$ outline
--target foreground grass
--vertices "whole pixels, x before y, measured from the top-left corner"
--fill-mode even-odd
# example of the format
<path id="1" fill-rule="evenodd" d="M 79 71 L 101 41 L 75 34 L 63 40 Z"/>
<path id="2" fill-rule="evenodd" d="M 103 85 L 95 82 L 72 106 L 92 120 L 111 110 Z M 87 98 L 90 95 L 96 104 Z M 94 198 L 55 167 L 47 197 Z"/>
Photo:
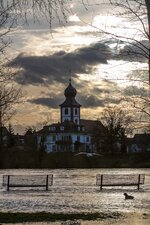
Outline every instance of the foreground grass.
<path id="1" fill-rule="evenodd" d="M 70 214 L 62 213 L 50 213 L 44 212 L 26 213 L 20 213 L 22 212 L 14 213 L 0 212 L 0 222 L 3 223 L 8 223 L 27 222 L 40 222 L 49 221 L 53 222 L 56 221 L 75 220 L 81 219 L 82 220 L 87 220 L 106 219 L 110 218 L 114 219 L 117 219 L 121 217 L 122 216 L 121 214 L 117 212 L 111 213 L 68 213 Z"/>

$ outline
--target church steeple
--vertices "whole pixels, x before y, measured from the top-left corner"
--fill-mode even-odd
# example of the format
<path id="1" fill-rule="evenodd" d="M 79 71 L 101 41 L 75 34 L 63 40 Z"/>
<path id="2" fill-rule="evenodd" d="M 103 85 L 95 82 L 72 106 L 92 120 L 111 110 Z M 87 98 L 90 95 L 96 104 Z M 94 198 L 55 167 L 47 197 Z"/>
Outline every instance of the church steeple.
<path id="1" fill-rule="evenodd" d="M 65 89 L 64 94 L 66 98 L 70 98 L 68 97 L 72 98 L 76 98 L 75 97 L 77 93 L 76 89 L 72 86 L 71 81 L 71 79 L 69 79 L 69 84 L 67 88 Z"/>
<path id="2" fill-rule="evenodd" d="M 61 105 L 60 103 L 61 111 L 61 122 L 68 121 L 75 122 L 73 123 L 79 124 L 80 122 L 80 109 L 81 105 L 76 101 L 75 97 L 77 93 L 76 89 L 72 86 L 71 79 L 69 79 L 69 84 L 66 89 L 65 88 L 64 94 L 66 98 L 64 102 Z"/>

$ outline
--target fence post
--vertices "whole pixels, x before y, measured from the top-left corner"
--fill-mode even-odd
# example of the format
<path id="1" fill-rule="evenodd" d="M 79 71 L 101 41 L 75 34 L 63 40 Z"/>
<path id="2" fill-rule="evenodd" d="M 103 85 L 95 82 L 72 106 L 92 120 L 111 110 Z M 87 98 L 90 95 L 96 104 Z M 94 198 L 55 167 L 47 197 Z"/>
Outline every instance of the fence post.
<path id="1" fill-rule="evenodd" d="M 103 179 L 103 175 L 101 175 L 101 182 L 100 187 L 100 191 L 102 191 L 102 187 Z"/>
<path id="2" fill-rule="evenodd" d="M 46 191 L 48 191 L 48 174 L 46 177 Z"/>
<path id="3" fill-rule="evenodd" d="M 53 173 L 51 176 L 51 187 L 53 184 Z"/>
<path id="4" fill-rule="evenodd" d="M 10 175 L 8 175 L 7 180 L 7 191 L 9 191 L 10 179 Z"/>
<path id="5" fill-rule="evenodd" d="M 138 183 L 137 188 L 139 191 L 140 185 L 140 173 L 138 176 Z"/>

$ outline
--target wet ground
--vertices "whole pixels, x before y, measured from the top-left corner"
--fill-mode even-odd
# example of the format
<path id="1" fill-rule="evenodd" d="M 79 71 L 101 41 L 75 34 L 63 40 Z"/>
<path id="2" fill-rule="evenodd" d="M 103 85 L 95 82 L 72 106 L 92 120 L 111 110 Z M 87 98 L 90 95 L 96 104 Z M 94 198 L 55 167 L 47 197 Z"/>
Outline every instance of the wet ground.
<path id="1" fill-rule="evenodd" d="M 60 212 L 66 213 L 85 212 L 119 212 L 133 214 L 133 216 L 127 218 L 129 224 L 136 225 L 148 225 L 149 218 L 148 216 L 144 218 L 144 215 L 150 215 L 150 169 L 86 169 L 68 170 L 62 169 L 64 170 L 0 170 L 0 207 L 1 211 L 6 212 L 36 212 L 42 211 L 59 213 Z M 21 188 L 7 192 L 5 187 L 2 186 L 2 176 L 5 174 L 54 174 L 54 183 L 48 192 L 41 190 L 22 190 Z M 106 188 L 100 193 L 99 188 L 95 185 L 96 181 L 96 173 L 115 173 L 113 174 L 139 173 L 146 174 L 145 184 L 139 191 L 134 187 L 126 187 L 124 188 L 120 187 Z M 111 220 L 105 221 L 81 221 L 81 225 L 99 225 L 108 224 L 122 225 L 127 224 L 125 218 L 120 221 Z M 135 199 L 131 201 L 125 201 L 123 194 L 125 192 L 134 195 Z M 53 225 L 62 224 L 58 221 L 57 223 L 48 223 L 44 222 L 42 225 L 46 225 L 52 224 Z M 41 225 L 40 223 L 32 223 L 32 225 Z M 142 216 L 136 216 L 140 214 Z"/>

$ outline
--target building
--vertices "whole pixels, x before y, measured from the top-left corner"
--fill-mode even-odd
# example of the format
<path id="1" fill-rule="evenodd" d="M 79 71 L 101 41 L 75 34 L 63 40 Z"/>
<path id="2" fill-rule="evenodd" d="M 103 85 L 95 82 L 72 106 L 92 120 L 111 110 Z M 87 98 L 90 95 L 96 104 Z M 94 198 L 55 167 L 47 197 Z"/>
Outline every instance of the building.
<path id="1" fill-rule="evenodd" d="M 72 80 L 69 80 L 69 84 L 67 88 L 65 89 L 64 93 L 65 97 L 65 101 L 61 104 L 60 105 L 60 122 L 51 124 L 51 125 L 43 127 L 43 129 L 37 132 L 37 139 L 38 149 L 40 149 L 44 148 L 48 153 L 51 152 L 63 151 L 72 152 L 77 152 L 81 151 L 92 152 L 96 150 L 96 146 L 94 142 L 93 141 L 93 128 L 95 129 L 96 123 L 97 125 L 100 123 L 102 129 L 103 127 L 101 123 L 97 121 L 87 120 L 81 120 L 80 118 L 80 114 L 81 104 L 78 103 L 75 97 L 77 93 L 76 89 L 72 86 L 71 81 Z"/>
<path id="2" fill-rule="evenodd" d="M 7 128 L 3 126 L 0 126 L 0 148 L 3 147 L 8 147 L 9 146 L 10 138 L 10 134 Z"/>
<path id="3" fill-rule="evenodd" d="M 141 152 L 150 151 L 150 134 L 146 133 L 143 133 L 139 134 L 135 134 L 133 138 L 132 138 L 128 144 L 128 152 Z"/>

